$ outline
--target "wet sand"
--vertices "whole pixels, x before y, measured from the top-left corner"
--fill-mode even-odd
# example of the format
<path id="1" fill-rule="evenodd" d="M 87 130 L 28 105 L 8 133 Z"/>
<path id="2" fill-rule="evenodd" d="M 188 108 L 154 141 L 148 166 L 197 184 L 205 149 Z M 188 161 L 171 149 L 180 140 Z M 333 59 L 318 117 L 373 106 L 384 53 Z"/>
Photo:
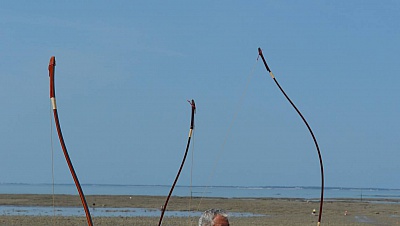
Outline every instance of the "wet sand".
<path id="1" fill-rule="evenodd" d="M 319 202 L 300 199 L 238 198 L 197 198 L 191 199 L 184 197 L 172 197 L 168 205 L 168 210 L 185 211 L 189 210 L 202 211 L 212 208 L 224 209 L 228 212 L 240 212 L 258 214 L 262 214 L 262 217 L 229 217 L 232 226 L 253 225 L 296 226 L 317 225 L 318 217 L 311 214 L 313 209 L 319 210 Z M 400 225 L 400 200 L 380 200 L 384 201 L 394 201 L 390 203 L 378 203 L 349 199 L 344 200 L 325 200 L 321 225 L 350 226 L 383 225 Z M 148 208 L 158 212 L 166 197 L 150 196 L 102 196 L 96 195 L 86 197 L 89 206 L 98 208 L 107 207 L 119 207 Z M 86 220 L 82 209 L 82 217 L 38 216 L 6 216 L 0 215 L 0 225 L 86 225 Z M 51 195 L 12 195 L 0 194 L 0 205 L 25 206 L 53 206 L 53 199 Z M 93 217 L 94 225 L 114 226 L 119 225 L 141 225 L 145 226 L 158 224 L 158 217 Z M 164 217 L 163 226 L 180 226 L 197 225 L 198 216 L 194 217 L 189 214 L 185 217 Z M 81 207 L 79 196 L 63 195 L 57 195 L 54 199 L 54 205 L 61 207 Z"/>

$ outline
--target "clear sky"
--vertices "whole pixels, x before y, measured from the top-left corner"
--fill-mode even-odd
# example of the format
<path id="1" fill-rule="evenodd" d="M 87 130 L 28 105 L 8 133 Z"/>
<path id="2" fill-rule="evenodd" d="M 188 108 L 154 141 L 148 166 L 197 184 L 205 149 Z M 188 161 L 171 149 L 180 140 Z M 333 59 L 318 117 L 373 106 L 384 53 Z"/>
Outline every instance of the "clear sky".
<path id="1" fill-rule="evenodd" d="M 193 143 L 178 185 L 190 185 L 190 170 L 193 168 L 193 185 L 294 186 L 320 186 L 320 174 L 317 153 L 308 130 L 269 76 L 260 59 L 257 63 L 257 48 L 261 47 L 268 62 L 277 79 L 308 121 L 318 140 L 325 166 L 326 186 L 400 188 L 400 105 L 400 24 L 400 1 L 394 1 L 198 1 L 2 1 L 0 9 L 0 99 L 2 106 L 0 113 L 1 134 L 0 183 L 51 183 L 51 136 L 54 144 L 55 183 L 73 183 L 59 144 L 50 110 L 48 64 L 51 55 L 56 56 L 56 93 L 60 121 L 67 147 L 81 183 L 171 185 L 185 151 L 190 120 L 190 106 L 186 100 L 195 99 L 197 106 Z"/>

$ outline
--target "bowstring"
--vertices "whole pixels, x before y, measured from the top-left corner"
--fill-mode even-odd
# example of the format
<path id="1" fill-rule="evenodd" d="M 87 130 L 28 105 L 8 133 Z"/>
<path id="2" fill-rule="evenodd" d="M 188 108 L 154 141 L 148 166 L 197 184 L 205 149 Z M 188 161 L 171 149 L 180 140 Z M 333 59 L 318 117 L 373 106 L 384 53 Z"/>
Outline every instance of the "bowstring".
<path id="1" fill-rule="evenodd" d="M 220 149 L 217 154 L 214 163 L 213 167 L 206 184 L 207 184 L 201 194 L 199 203 L 197 207 L 196 211 L 200 211 L 200 207 L 202 202 L 205 197 L 205 195 L 215 174 L 217 167 L 219 161 L 223 153 L 228 139 L 234 123 L 242 106 L 251 80 L 255 72 L 255 70 L 257 63 L 259 59 L 259 56 L 258 56 L 249 74 L 248 73 L 246 84 L 244 89 L 237 104 L 235 111 L 227 131 Z"/>
<path id="2" fill-rule="evenodd" d="M 55 225 L 55 212 L 56 214 L 55 207 L 55 186 L 54 161 L 54 150 L 53 133 L 53 129 L 52 106 L 51 102 L 49 102 L 50 104 L 49 106 L 50 112 L 49 116 L 50 120 L 50 140 L 51 158 L 51 167 L 52 185 L 52 198 L 53 216 L 53 225 Z"/>
<path id="3" fill-rule="evenodd" d="M 191 151 L 192 149 L 191 161 L 190 178 L 190 189 L 189 187 L 190 192 L 189 205 L 188 211 L 189 225 L 191 226 L 193 222 L 193 220 L 191 216 L 191 211 L 192 213 L 191 206 L 192 201 L 193 187 L 193 176 L 194 158 L 194 154 L 195 148 L 194 150 L 195 144 L 195 130 L 193 130 L 192 141 L 192 146 Z"/>

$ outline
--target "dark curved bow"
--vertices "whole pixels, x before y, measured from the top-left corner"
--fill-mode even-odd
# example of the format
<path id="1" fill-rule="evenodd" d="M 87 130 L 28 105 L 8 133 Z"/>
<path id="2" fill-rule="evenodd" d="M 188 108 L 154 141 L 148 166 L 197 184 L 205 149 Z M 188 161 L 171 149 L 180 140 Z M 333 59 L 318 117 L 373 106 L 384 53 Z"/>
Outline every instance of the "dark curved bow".
<path id="1" fill-rule="evenodd" d="M 310 126 L 309 125 L 306 120 L 301 113 L 281 87 L 272 72 L 268 66 L 266 61 L 263 55 L 261 48 L 258 48 L 259 55 L 262 59 L 265 66 L 270 75 L 273 79 L 283 94 L 293 107 L 302 119 L 305 124 L 307 127 L 312 137 L 316 147 L 318 154 L 320 164 L 321 178 L 321 190 L 320 205 L 318 223 L 317 225 L 319 226 L 321 221 L 322 215 L 323 204 L 324 192 L 324 174 L 323 163 L 321 154 L 316 138 L 313 133 Z"/>
<path id="2" fill-rule="evenodd" d="M 58 117 L 55 94 L 54 78 L 55 72 L 55 64 L 56 66 L 55 58 L 53 55 L 50 59 L 49 66 L 48 66 L 50 81 L 50 98 L 52 105 L 56 127 L 61 146 L 66 160 L 70 171 L 74 181 L 80 197 L 83 206 L 85 211 L 88 225 L 91 226 L 93 225 L 91 217 L 88 206 L 77 176 L 76 174 L 68 153 L 66 147 L 61 130 L 61 129 Z"/>
<path id="3" fill-rule="evenodd" d="M 192 134 L 194 127 L 194 117 L 196 109 L 195 103 L 193 99 L 191 101 L 187 101 L 190 103 L 192 109 L 191 114 L 191 118 L 190 129 L 187 144 L 185 153 L 181 164 L 175 179 L 168 195 L 165 203 L 162 207 L 162 212 L 160 217 L 158 226 L 160 226 L 162 222 L 163 217 L 168 204 L 168 202 L 171 196 L 175 186 L 178 180 L 180 174 L 184 165 L 188 152 L 192 135 Z"/>

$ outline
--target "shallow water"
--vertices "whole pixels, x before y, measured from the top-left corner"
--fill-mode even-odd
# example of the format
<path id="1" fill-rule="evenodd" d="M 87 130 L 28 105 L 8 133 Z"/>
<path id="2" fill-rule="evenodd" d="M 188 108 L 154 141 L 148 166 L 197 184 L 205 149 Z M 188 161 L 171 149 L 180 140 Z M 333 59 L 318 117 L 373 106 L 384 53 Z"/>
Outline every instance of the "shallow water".
<path id="1" fill-rule="evenodd" d="M 76 216 L 84 216 L 84 210 L 80 207 L 60 207 L 52 208 L 54 207 L 20 206 L 0 206 L 0 215 L 9 216 Z M 161 215 L 161 211 L 157 209 L 143 208 L 91 208 L 90 210 L 92 217 L 158 217 Z M 181 217 L 196 216 L 200 217 L 202 213 L 197 211 L 166 211 L 165 214 L 166 217 Z M 243 217 L 262 216 L 266 216 L 264 215 L 248 213 L 239 213 L 233 212 L 228 214 L 231 217 Z"/>
<path id="2" fill-rule="evenodd" d="M 355 216 L 355 218 L 356 222 L 363 223 L 374 223 L 374 220 L 371 219 L 366 216 Z"/>

